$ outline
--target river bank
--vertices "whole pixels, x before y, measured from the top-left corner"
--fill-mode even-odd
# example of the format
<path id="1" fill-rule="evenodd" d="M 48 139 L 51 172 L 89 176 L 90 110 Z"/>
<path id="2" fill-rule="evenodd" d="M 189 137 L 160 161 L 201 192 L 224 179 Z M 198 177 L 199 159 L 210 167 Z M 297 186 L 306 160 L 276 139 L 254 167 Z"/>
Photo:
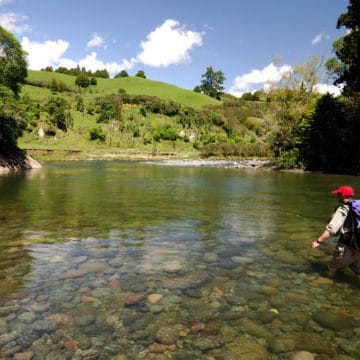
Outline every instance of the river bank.
<path id="1" fill-rule="evenodd" d="M 177 160 L 147 161 L 147 162 L 155 164 L 159 164 L 163 165 L 185 167 L 209 167 L 220 168 L 259 169 L 273 169 L 270 162 L 268 160 L 246 159 L 239 159 L 233 160 L 219 159 L 215 160 L 203 159 L 189 159 L 185 160 Z"/>
<path id="2" fill-rule="evenodd" d="M 16 149 L 6 154 L 0 154 L 0 172 L 14 171 L 41 168 L 41 164 L 26 152 L 20 149 Z"/>
<path id="3" fill-rule="evenodd" d="M 26 153 L 33 158 L 42 163 L 54 161 L 101 161 L 118 160 L 143 161 L 151 163 L 171 166 L 190 167 L 209 167 L 228 168 L 269 169 L 274 169 L 270 161 L 266 159 L 217 159 L 201 158 L 193 154 L 186 154 L 162 152 L 142 152 L 131 149 L 120 151 L 107 152 L 101 151 L 96 151 L 86 152 L 68 149 L 64 150 L 43 149 L 27 149 Z"/>
<path id="4" fill-rule="evenodd" d="M 142 161 L 154 164 L 169 166 L 188 167 L 202 167 L 225 168 L 273 170 L 291 172 L 305 172 L 301 169 L 280 169 L 273 165 L 269 159 L 226 159 L 200 158 L 193 154 L 184 154 L 159 152 L 153 153 L 136 151 L 132 149 L 125 151 L 108 152 L 100 151 L 85 152 L 77 150 L 66 149 L 62 150 L 46 149 L 28 149 L 24 150 L 18 149 L 10 154 L 0 154 L 0 172 L 8 171 L 29 170 L 27 169 L 41 168 L 43 163 L 55 161 L 112 161 L 116 160 L 131 161 Z"/>

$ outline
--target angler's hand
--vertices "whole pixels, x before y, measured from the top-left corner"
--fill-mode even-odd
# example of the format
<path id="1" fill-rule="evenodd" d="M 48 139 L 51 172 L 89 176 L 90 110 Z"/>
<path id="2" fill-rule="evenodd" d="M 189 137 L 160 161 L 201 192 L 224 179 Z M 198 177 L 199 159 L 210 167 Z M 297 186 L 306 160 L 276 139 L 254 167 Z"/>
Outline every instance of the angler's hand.
<path id="1" fill-rule="evenodd" d="M 314 241 L 313 241 L 311 245 L 312 248 L 314 249 L 320 246 L 320 241 L 319 243 L 318 239 Z"/>

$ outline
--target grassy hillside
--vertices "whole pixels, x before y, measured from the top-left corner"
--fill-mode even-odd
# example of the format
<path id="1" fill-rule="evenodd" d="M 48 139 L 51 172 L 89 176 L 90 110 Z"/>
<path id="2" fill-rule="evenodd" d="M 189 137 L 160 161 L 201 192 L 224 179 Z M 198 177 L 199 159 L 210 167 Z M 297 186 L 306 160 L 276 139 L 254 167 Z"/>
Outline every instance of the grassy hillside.
<path id="1" fill-rule="evenodd" d="M 218 105 L 222 103 L 208 96 L 180 88 L 173 85 L 138 77 L 131 77 L 112 79 L 96 78 L 97 84 L 84 89 L 75 85 L 75 76 L 68 75 L 55 72 L 37 71 L 29 71 L 27 79 L 28 83 L 22 87 L 21 97 L 32 99 L 35 105 L 40 110 L 18 142 L 19 147 L 28 151 L 39 160 L 49 160 L 73 157 L 78 158 L 104 158 L 137 156 L 142 157 L 167 155 L 185 157 L 189 156 L 194 157 L 198 156 L 199 151 L 195 149 L 192 142 L 186 140 L 190 133 L 190 129 L 183 137 L 173 141 L 167 140 L 155 141 L 153 137 L 155 129 L 163 129 L 170 128 L 179 135 L 183 129 L 178 116 L 168 116 L 150 111 L 143 112 L 143 105 L 129 104 L 123 104 L 121 110 L 121 117 L 115 122 L 105 122 L 99 123 L 99 109 L 96 103 L 97 99 L 118 94 L 120 89 L 130 95 L 145 95 L 158 98 L 162 101 L 169 101 L 198 110 L 208 105 Z M 53 115 L 46 108 L 48 102 L 55 98 L 65 99 L 72 123 L 65 132 L 54 127 Z M 105 141 L 90 140 L 92 129 L 97 129 L 105 135 Z M 48 87 L 54 81 L 67 87 L 67 91 L 54 92 Z M 77 101 L 80 96 L 83 101 L 85 110 L 81 112 L 77 108 Z M 39 136 L 39 131 L 56 130 L 51 135 Z M 89 107 L 95 107 L 95 112 L 87 111 Z"/>
<path id="2" fill-rule="evenodd" d="M 174 101 L 183 105 L 196 108 L 200 108 L 206 105 L 213 105 L 221 103 L 211 97 L 188 90 L 180 88 L 170 84 L 132 76 L 123 78 L 107 79 L 97 78 L 97 85 L 81 90 L 85 99 L 90 99 L 99 96 L 104 96 L 118 93 L 119 89 L 124 89 L 129 95 L 144 95 L 155 96 L 161 99 Z M 61 74 L 56 72 L 34 71 L 28 71 L 28 82 L 42 82 L 51 83 L 53 79 L 57 82 L 61 82 L 65 84 L 76 92 L 80 91 L 75 85 L 75 76 Z M 49 89 L 34 86 L 26 85 L 23 88 L 22 93 L 38 99 L 45 98 L 51 94 Z"/>
<path id="3" fill-rule="evenodd" d="M 96 78 L 96 85 L 81 88 L 75 85 L 75 76 L 43 71 L 29 71 L 28 83 L 23 86 L 21 94 L 29 121 L 28 127 L 18 142 L 19 147 L 26 150 L 39 161 L 70 158 L 81 159 L 117 158 L 138 157 L 136 158 L 162 157 L 195 158 L 200 156 L 227 157 L 266 157 L 269 149 L 268 135 L 272 127 L 271 122 L 263 116 L 267 101 L 245 101 L 229 96 L 224 96 L 222 101 L 168 84 L 138 77 L 131 77 L 112 79 Z"/>

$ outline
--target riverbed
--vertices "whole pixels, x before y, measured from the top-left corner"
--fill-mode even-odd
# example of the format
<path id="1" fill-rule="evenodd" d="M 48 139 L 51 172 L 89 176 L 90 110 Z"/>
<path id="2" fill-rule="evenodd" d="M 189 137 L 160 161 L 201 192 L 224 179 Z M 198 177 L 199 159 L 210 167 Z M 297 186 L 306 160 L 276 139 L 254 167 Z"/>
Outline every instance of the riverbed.
<path id="1" fill-rule="evenodd" d="M 117 360 L 158 359 L 311 359 L 357 359 L 360 351 L 360 318 L 359 279 L 349 270 L 331 274 L 327 269 L 335 239 L 315 250 L 311 249 L 311 242 L 322 230 L 336 202 L 329 190 L 346 183 L 359 189 L 357 177 L 299 173 L 278 173 L 258 163 L 241 164 L 232 162 L 221 163 L 154 161 L 79 161 L 42 164 L 44 168 L 23 172 L 10 173 L 0 177 L 0 227 L 0 355 L 22 359 L 113 359 Z"/>

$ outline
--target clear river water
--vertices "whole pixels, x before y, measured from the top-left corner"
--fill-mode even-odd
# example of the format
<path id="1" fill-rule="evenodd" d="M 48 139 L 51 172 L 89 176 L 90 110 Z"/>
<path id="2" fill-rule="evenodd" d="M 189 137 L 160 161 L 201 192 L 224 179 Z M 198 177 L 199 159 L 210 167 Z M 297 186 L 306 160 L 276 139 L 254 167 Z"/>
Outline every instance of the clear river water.
<path id="1" fill-rule="evenodd" d="M 358 177 L 304 173 L 286 173 L 256 169 L 244 169 L 222 166 L 194 166 L 190 163 L 105 161 L 101 162 L 63 162 L 43 164 L 42 169 L 0 175 L 0 358 L 31 360 L 90 359 L 137 360 L 293 359 L 298 360 L 317 359 L 360 360 L 360 279 L 347 269 L 333 274 L 327 268 L 336 239 L 332 239 L 318 249 L 311 249 L 311 243 L 322 231 L 337 202 L 330 190 L 346 183 L 360 192 Z"/>

